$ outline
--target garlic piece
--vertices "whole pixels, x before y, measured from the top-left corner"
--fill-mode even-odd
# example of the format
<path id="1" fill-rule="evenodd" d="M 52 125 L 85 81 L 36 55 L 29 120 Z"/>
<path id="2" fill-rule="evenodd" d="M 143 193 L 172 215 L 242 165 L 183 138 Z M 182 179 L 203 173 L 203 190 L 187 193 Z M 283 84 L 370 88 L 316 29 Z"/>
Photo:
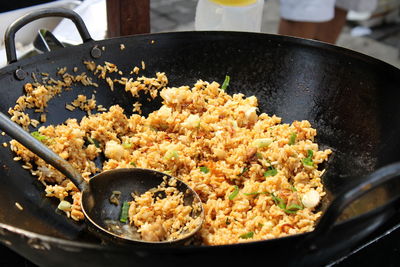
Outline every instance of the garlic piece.
<path id="1" fill-rule="evenodd" d="M 118 144 L 116 141 L 112 140 L 107 142 L 105 147 L 105 151 L 104 153 L 106 157 L 110 159 L 121 160 L 126 152 L 122 145 Z"/>
<path id="2" fill-rule="evenodd" d="M 182 123 L 182 126 L 189 129 L 198 128 L 200 125 L 200 119 L 199 115 L 196 114 L 196 115 L 191 114 L 185 121 L 186 122 Z"/>
<path id="3" fill-rule="evenodd" d="M 320 200 L 320 196 L 318 192 L 316 190 L 312 189 L 311 190 L 307 192 L 303 195 L 302 200 L 303 205 L 307 208 L 313 208 L 317 206 L 319 204 Z"/>

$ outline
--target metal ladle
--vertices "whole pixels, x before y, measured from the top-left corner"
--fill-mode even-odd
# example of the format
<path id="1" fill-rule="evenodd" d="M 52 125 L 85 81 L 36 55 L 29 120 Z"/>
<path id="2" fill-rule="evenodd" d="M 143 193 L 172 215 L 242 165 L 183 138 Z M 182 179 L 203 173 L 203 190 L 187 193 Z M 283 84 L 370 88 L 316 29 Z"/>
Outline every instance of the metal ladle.
<path id="1" fill-rule="evenodd" d="M 146 241 L 126 235 L 122 236 L 109 228 L 108 221 L 118 221 L 121 208 L 116 206 L 110 202 L 110 196 L 116 191 L 121 191 L 120 200 L 132 200 L 131 192 L 141 193 L 140 194 L 158 186 L 163 182 L 165 176 L 168 180 L 173 178 L 169 175 L 153 170 L 138 168 L 132 168 L 116 169 L 103 172 L 96 175 L 90 179 L 89 184 L 84 180 L 79 172 L 66 161 L 59 156 L 12 121 L 4 114 L 0 112 L 0 128 L 9 135 L 59 171 L 72 181 L 80 190 L 82 194 L 81 202 L 82 210 L 86 218 L 102 236 L 106 237 L 107 240 L 112 240 L 117 242 L 126 241 L 130 243 L 150 244 L 162 244 L 183 243 L 187 241 L 200 229 L 204 219 L 204 214 L 200 199 L 196 192 L 183 182 L 177 179 L 177 189 L 184 194 L 184 204 L 193 206 L 192 218 L 200 218 L 198 226 L 193 230 L 183 234 L 180 238 L 174 240 L 154 242 Z"/>

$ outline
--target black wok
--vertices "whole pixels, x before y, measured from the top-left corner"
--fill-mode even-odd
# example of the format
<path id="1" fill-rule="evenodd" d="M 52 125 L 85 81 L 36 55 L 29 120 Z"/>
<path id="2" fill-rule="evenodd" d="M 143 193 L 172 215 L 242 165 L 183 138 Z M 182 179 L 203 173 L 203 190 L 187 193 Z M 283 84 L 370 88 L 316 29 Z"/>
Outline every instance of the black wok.
<path id="1" fill-rule="evenodd" d="M 206 265 L 219 263 L 228 266 L 260 263 L 269 264 L 327 264 L 355 247 L 389 219 L 398 216 L 397 209 L 400 186 L 396 179 L 400 172 L 400 140 L 400 104 L 400 70 L 380 61 L 349 50 L 318 42 L 275 35 L 227 32 L 188 32 L 141 35 L 97 41 L 91 39 L 82 22 L 73 12 L 60 10 L 40 11 L 15 22 L 8 32 L 6 38 L 9 65 L 0 70 L 0 110 L 6 113 L 8 109 L 23 92 L 23 84 L 32 81 L 31 74 L 49 73 L 53 77 L 58 68 L 66 66 L 71 73 L 74 66 L 85 72 L 83 60 L 93 60 L 99 65 L 106 61 L 115 63 L 125 74 L 145 60 L 146 68 L 143 74 L 149 76 L 158 71 L 166 72 L 171 86 L 193 84 L 198 79 L 222 82 L 227 74 L 231 76 L 230 93 L 240 92 L 258 97 L 261 111 L 282 117 L 284 122 L 307 119 L 318 132 L 317 142 L 323 147 L 330 147 L 334 151 L 322 180 L 328 193 L 321 208 L 326 212 L 314 232 L 277 239 L 225 246 L 203 247 L 195 246 L 167 248 L 154 248 L 108 245 L 103 243 L 88 230 L 85 223 L 76 223 L 55 211 L 57 204 L 51 199 L 44 197 L 43 186 L 16 162 L 8 148 L 0 148 L 0 239 L 2 243 L 39 265 L 50 266 L 106 266 L 128 264 L 142 266 L 167 265 Z M 63 16 L 73 19 L 79 30 L 84 43 L 78 46 L 65 48 L 26 59 L 17 60 L 14 51 L 14 34 L 23 24 L 43 16 Z M 64 108 L 66 102 L 73 100 L 77 94 L 87 94 L 89 89 L 77 84 L 72 91 L 68 91 L 50 101 L 46 125 L 61 123 L 72 116 L 80 119 L 85 113 L 78 111 L 72 113 Z M 104 81 L 95 79 L 100 85 L 96 97 L 97 103 L 106 106 L 119 103 L 129 114 L 132 103 L 131 96 L 118 86 L 112 93 Z M 148 103 L 143 96 L 143 110 L 146 115 L 160 106 L 159 102 Z M 22 212 L 14 206 L 16 201 L 24 207 Z M 1 142 L 8 141 L 8 137 L 1 136 Z M 122 51 L 119 44 L 124 44 L 126 48 Z"/>

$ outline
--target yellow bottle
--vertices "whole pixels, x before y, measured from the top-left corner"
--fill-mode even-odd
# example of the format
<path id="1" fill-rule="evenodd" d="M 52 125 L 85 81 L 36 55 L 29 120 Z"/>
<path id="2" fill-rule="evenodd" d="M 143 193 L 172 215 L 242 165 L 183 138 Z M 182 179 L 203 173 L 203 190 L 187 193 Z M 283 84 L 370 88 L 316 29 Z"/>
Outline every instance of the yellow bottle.
<path id="1" fill-rule="evenodd" d="M 196 8 L 195 29 L 198 30 L 212 30 L 235 31 L 243 31 L 260 32 L 262 19 L 264 0 L 199 0 Z"/>

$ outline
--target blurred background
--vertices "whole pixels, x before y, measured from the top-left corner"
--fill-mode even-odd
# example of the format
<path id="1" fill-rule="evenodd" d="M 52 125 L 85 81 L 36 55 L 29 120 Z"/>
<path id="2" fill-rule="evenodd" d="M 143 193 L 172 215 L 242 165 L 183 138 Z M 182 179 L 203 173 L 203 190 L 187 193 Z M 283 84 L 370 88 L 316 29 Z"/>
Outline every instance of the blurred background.
<path id="1" fill-rule="evenodd" d="M 84 0 L 34 1 L 20 0 L 13 2 L 5 1 L 0 4 L 0 35 L 3 36 L 7 26 L 19 17 L 33 10 L 48 7 L 64 7 L 74 10 L 82 16 L 94 39 L 103 39 L 109 37 L 150 32 L 190 31 L 195 29 L 195 21 L 196 9 L 199 0 Z M 400 0 L 378 0 L 377 6 L 373 12 L 355 12 L 350 10 L 347 14 L 345 23 L 336 42 L 338 46 L 345 47 L 375 57 L 400 68 Z M 52 31 L 57 38 L 66 44 L 76 44 L 81 41 L 72 23 L 58 19 L 49 19 L 45 18 L 37 21 L 24 27 L 18 32 L 16 37 L 19 57 L 36 50 L 31 44 L 36 37 L 39 29 L 47 29 Z M 281 0 L 266 0 L 262 7 L 261 32 L 277 34 L 279 29 Z M 3 41 L 1 42 L 0 53 L 0 63 L 3 67 L 6 63 Z"/>
<path id="2" fill-rule="evenodd" d="M 342 31 L 336 44 L 380 59 L 400 68 L 400 0 L 379 0 L 377 7 L 372 13 L 363 13 L 349 12 L 347 16 L 347 21 Z M 197 0 L 151 0 L 151 9 L 150 13 L 151 21 L 151 32 L 172 31 L 179 31 L 194 30 L 194 16 Z M 278 28 L 280 17 L 280 0 L 269 0 L 264 3 L 261 28 L 261 32 L 275 34 L 278 32 Z"/>

